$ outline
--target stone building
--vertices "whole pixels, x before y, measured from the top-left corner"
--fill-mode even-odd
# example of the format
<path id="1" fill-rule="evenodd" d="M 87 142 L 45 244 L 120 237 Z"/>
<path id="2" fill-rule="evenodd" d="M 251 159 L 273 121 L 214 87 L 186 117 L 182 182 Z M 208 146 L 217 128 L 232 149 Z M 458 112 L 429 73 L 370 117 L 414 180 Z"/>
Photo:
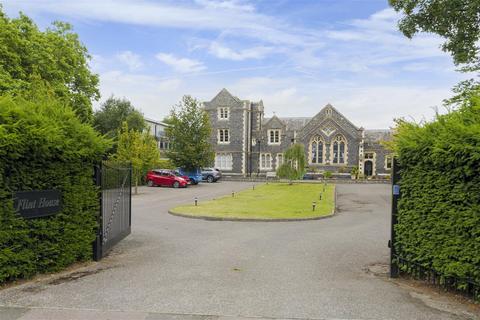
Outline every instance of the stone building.
<path id="1" fill-rule="evenodd" d="M 388 175 L 391 169 L 391 157 L 380 142 L 390 139 L 390 130 L 368 130 L 356 126 L 331 105 L 327 104 L 312 118 L 299 117 L 291 118 L 280 118 L 275 115 L 271 118 L 264 118 L 264 106 L 262 101 L 256 102 L 240 99 L 229 93 L 226 89 L 222 89 L 212 100 L 202 104 L 204 109 L 209 115 L 212 126 L 211 142 L 215 151 L 215 167 L 221 169 L 225 174 L 246 176 L 255 175 L 263 175 L 267 172 L 275 171 L 283 161 L 283 154 L 293 143 L 302 143 L 305 147 L 309 170 L 314 171 L 329 171 L 335 173 L 349 173 L 353 167 L 358 167 L 359 172 L 367 176 L 377 176 Z"/>

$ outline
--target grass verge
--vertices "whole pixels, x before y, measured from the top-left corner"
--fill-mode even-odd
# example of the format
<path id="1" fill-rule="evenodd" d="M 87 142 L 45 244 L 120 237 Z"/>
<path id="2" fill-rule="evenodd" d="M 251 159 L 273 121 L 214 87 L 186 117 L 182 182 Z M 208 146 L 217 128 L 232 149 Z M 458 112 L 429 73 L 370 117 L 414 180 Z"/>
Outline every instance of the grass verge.
<path id="1" fill-rule="evenodd" d="M 335 204 L 334 185 L 312 184 L 296 184 L 290 185 L 286 183 L 269 183 L 271 184 L 257 185 L 254 190 L 250 189 L 235 193 L 234 198 L 230 195 L 208 201 L 202 201 L 199 199 L 198 205 L 186 205 L 175 207 L 169 211 L 173 214 L 177 214 L 195 217 L 234 219 L 270 220 L 285 219 L 302 219 L 315 218 L 329 215 L 333 212 Z M 312 210 L 312 203 L 316 201 L 315 211 Z M 321 193 L 322 199 L 318 200 Z"/>

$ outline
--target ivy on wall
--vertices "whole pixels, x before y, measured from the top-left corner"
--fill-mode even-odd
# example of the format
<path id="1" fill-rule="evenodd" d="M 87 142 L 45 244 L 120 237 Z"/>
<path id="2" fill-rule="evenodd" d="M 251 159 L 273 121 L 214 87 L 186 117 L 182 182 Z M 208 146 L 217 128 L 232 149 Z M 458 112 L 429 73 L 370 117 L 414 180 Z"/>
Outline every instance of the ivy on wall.
<path id="1" fill-rule="evenodd" d="M 17 98 L 1 97 L 0 102 L 0 282 L 29 277 L 37 273 L 57 271 L 76 261 L 90 259 L 92 255 L 92 242 L 95 238 L 98 209 L 98 191 L 93 182 L 93 164 L 100 160 L 110 143 L 95 132 L 91 126 L 80 122 L 71 109 L 58 102 L 50 100 L 30 102 Z M 14 211 L 12 196 L 14 192 L 22 190 L 44 190 L 57 188 L 62 194 L 62 210 L 54 216 L 25 220 Z"/>

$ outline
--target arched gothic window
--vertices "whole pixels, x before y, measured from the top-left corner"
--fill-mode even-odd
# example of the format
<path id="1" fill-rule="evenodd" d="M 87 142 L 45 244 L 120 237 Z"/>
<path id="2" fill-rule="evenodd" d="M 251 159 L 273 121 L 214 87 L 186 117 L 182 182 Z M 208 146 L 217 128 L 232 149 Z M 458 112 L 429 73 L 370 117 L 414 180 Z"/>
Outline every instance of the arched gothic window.
<path id="1" fill-rule="evenodd" d="M 345 164 L 346 162 L 346 139 L 342 136 L 338 135 L 340 136 L 336 136 L 332 144 L 332 151 L 333 159 L 332 163 L 337 164 Z"/>
<path id="2" fill-rule="evenodd" d="M 312 139 L 310 143 L 310 163 L 315 164 L 320 164 L 324 162 L 324 142 L 322 138 L 318 136 L 317 136 L 313 138 Z"/>

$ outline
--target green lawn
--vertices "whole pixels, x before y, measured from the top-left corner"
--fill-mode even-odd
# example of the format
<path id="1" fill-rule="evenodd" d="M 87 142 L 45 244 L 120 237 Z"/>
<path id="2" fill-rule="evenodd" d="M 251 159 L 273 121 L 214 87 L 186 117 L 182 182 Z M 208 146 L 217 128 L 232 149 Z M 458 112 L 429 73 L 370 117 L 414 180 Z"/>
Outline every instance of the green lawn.
<path id="1" fill-rule="evenodd" d="M 324 184 L 308 184 L 304 183 L 289 185 L 285 183 L 272 183 L 255 186 L 255 190 L 250 189 L 235 193 L 235 198 L 230 195 L 209 201 L 203 201 L 199 198 L 198 206 L 190 205 L 176 207 L 170 210 L 173 213 L 196 216 L 250 219 L 287 219 L 310 218 L 318 217 L 328 215 L 332 213 L 334 206 L 334 185 L 327 185 L 324 192 Z M 312 209 L 312 202 L 316 201 L 316 208 L 314 212 Z M 322 193 L 322 200 L 319 200 L 319 193 Z"/>

